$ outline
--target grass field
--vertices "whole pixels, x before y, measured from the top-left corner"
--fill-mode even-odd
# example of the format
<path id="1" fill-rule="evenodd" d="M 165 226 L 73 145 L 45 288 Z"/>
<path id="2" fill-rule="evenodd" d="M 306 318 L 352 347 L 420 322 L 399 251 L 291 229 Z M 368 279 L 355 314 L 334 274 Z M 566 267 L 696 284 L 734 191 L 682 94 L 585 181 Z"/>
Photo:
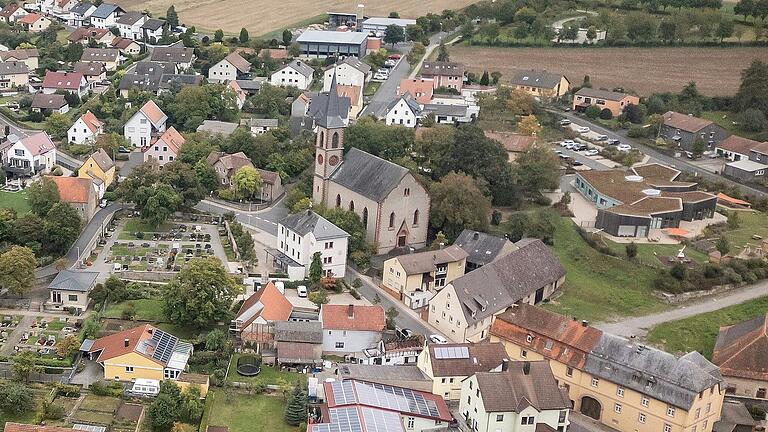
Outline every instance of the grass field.
<path id="1" fill-rule="evenodd" d="M 16 210 L 17 214 L 22 214 L 28 212 L 30 208 L 28 203 L 26 199 L 26 191 L 17 192 L 13 192 L 0 191 L 0 208 L 10 208 Z"/>
<path id="2" fill-rule="evenodd" d="M 651 329 L 647 336 L 648 341 L 671 352 L 678 352 L 698 351 L 709 359 L 711 357 L 720 326 L 730 325 L 747 320 L 768 312 L 768 296 L 766 296 L 716 311 L 662 324 Z"/>
<path id="3" fill-rule="evenodd" d="M 636 260 L 640 263 L 664 269 L 665 265 L 657 258 L 660 256 L 676 256 L 682 246 L 678 245 L 652 244 L 637 244 L 637 255 Z M 707 255 L 692 248 L 686 248 L 684 252 L 686 257 L 690 258 L 699 263 L 705 263 L 708 259 Z M 623 257 L 626 256 L 626 244 L 617 243 L 610 241 L 606 241 L 606 245 L 611 249 Z"/>
<path id="4" fill-rule="evenodd" d="M 118 303 L 110 304 L 105 311 L 103 315 L 106 318 L 121 319 L 123 310 L 129 303 L 133 303 L 136 309 L 135 319 L 143 321 L 160 322 L 167 321 L 163 309 L 163 301 L 156 299 L 137 299 Z"/>
<path id="5" fill-rule="evenodd" d="M 231 382 L 262 382 L 266 384 L 277 384 L 279 379 L 284 380 L 289 383 L 294 383 L 300 379 L 302 383 L 306 383 L 306 375 L 298 373 L 280 371 L 276 368 L 263 365 L 259 374 L 253 377 L 248 377 L 242 376 L 237 373 L 237 362 L 239 355 L 235 353 L 230 363 L 227 376 L 227 380 Z"/>
<path id="6" fill-rule="evenodd" d="M 768 50 L 760 47 L 730 48 L 706 48 L 698 47 L 664 48 L 494 48 L 464 46 L 457 46 L 450 49 L 451 60 L 465 63 L 474 73 L 481 73 L 485 70 L 502 72 L 502 82 L 508 82 L 515 72 L 532 69 L 544 69 L 565 74 L 573 84 L 580 84 L 585 75 L 589 75 L 595 88 L 623 87 L 637 92 L 641 95 L 647 95 L 653 92 L 678 92 L 690 81 L 696 81 L 699 91 L 710 96 L 732 96 L 738 88 L 741 72 L 756 58 L 768 62 Z"/>
<path id="7" fill-rule="evenodd" d="M 768 238 L 768 214 L 757 212 L 752 213 L 748 212 L 738 212 L 738 216 L 740 220 L 740 224 L 738 228 L 728 230 L 725 234 L 732 248 L 731 254 L 737 254 L 748 243 L 754 246 L 758 246 L 761 241 L 752 239 L 752 235 L 758 235 L 764 238 Z"/>
<path id="8" fill-rule="evenodd" d="M 243 27 L 247 28 L 252 36 L 266 34 L 278 29 L 306 23 L 308 17 L 314 17 L 329 11 L 355 13 L 359 2 L 354 0 L 319 0 L 311 2 L 304 0 L 285 0 L 278 2 L 267 0 L 137 0 L 119 0 L 115 3 L 133 10 L 149 10 L 157 16 L 164 16 L 169 6 L 174 5 L 182 23 L 196 26 L 198 30 L 202 29 L 213 30 L 220 28 L 229 33 L 236 34 Z M 459 9 L 477 0 L 391 0 L 366 3 L 365 12 L 366 16 L 386 16 L 392 11 L 396 11 L 404 18 L 415 18 L 430 12 L 440 12 L 445 9 Z"/>
<path id="9" fill-rule="evenodd" d="M 278 396 L 256 395 L 250 395 L 228 391 L 209 392 L 208 398 L 214 398 L 206 415 L 207 425 L 214 426 L 228 426 L 230 432 L 295 432 L 297 428 L 286 425 L 283 419 L 285 403 L 282 397 Z"/>

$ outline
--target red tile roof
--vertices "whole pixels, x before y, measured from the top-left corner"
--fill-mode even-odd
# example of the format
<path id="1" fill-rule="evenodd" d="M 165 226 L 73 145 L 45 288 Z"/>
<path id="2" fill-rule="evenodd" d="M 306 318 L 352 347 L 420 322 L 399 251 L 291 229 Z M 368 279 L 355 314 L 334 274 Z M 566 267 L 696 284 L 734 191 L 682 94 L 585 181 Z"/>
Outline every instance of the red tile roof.
<path id="1" fill-rule="evenodd" d="M 401 96 L 407 92 L 414 96 L 414 97 L 419 104 L 426 104 L 430 102 L 433 96 L 434 86 L 433 80 L 429 79 L 401 79 L 396 95 Z"/>
<path id="2" fill-rule="evenodd" d="M 133 328 L 104 337 L 95 340 L 89 352 L 92 353 L 101 351 L 96 361 L 101 362 L 133 352 L 139 353 L 136 348 L 141 341 L 151 338 L 151 333 L 154 329 L 152 325 L 146 324 L 145 325 Z"/>
<path id="3" fill-rule="evenodd" d="M 57 176 L 49 176 L 48 178 L 52 179 L 58 188 L 61 202 L 68 203 L 88 203 L 90 195 L 95 192 L 93 185 L 92 180 L 85 178 Z"/>
<path id="4" fill-rule="evenodd" d="M 160 109 L 154 101 L 149 100 L 141 107 L 140 111 L 155 125 L 159 123 L 166 116 L 164 112 Z"/>
<path id="5" fill-rule="evenodd" d="M 712 358 L 712 362 L 720 367 L 721 375 L 763 381 L 768 381 L 768 327 L 768 314 L 730 326 L 721 327 L 716 342 Z"/>
<path id="6" fill-rule="evenodd" d="M 33 135 L 28 136 L 20 140 L 21 144 L 34 156 L 40 155 L 52 150 L 56 147 L 46 132 L 40 132 Z"/>
<path id="7" fill-rule="evenodd" d="M 711 121 L 688 115 L 671 111 L 669 111 L 663 114 L 664 124 L 670 127 L 690 132 L 697 132 L 713 123 Z"/>
<path id="8" fill-rule="evenodd" d="M 484 131 L 485 136 L 490 139 L 497 141 L 502 144 L 506 151 L 517 153 L 524 152 L 530 148 L 536 141 L 536 137 L 528 136 L 514 133 L 504 132 Z"/>
<path id="9" fill-rule="evenodd" d="M 224 59 L 237 69 L 239 71 L 243 73 L 247 73 L 251 67 L 250 63 L 237 53 L 237 52 L 233 52 L 227 56 Z"/>
<path id="10" fill-rule="evenodd" d="M 52 71 L 48 71 L 45 76 L 43 82 L 43 88 L 47 88 L 63 90 L 70 90 L 75 91 L 79 90 L 81 84 L 84 78 L 82 73 L 72 72 Z"/>
<path id="11" fill-rule="evenodd" d="M 327 304 L 322 306 L 321 313 L 321 319 L 324 329 L 366 331 L 373 331 L 380 332 L 385 329 L 386 321 L 383 307 L 379 306 L 339 305 L 331 305 Z"/>
<path id="12" fill-rule="evenodd" d="M 86 125 L 92 133 L 96 133 L 104 124 L 103 122 L 99 121 L 93 113 L 89 109 L 86 113 L 81 116 L 81 119 Z"/>
<path id="13" fill-rule="evenodd" d="M 27 15 L 18 20 L 19 23 L 26 24 L 33 24 L 44 16 L 40 15 L 41 14 L 31 13 Z"/>
<path id="14" fill-rule="evenodd" d="M 20 8 L 15 4 L 8 4 L 0 10 L 0 17 L 8 18 L 9 17 Z"/>
<path id="15" fill-rule="evenodd" d="M 93 38 L 97 40 L 101 39 L 105 35 L 110 32 L 108 29 L 104 29 L 89 27 L 79 27 L 74 30 L 67 38 L 70 42 L 77 42 L 81 40 L 88 40 L 89 38 Z"/>
<path id="16" fill-rule="evenodd" d="M 184 144 L 185 140 L 181 134 L 173 127 L 169 127 L 158 139 L 168 145 L 169 149 L 178 155 L 180 148 Z"/>
<path id="17" fill-rule="evenodd" d="M 249 326 L 254 321 L 260 316 L 267 321 L 287 321 L 292 313 L 293 306 L 287 299 L 275 286 L 271 281 L 260 290 L 256 292 L 244 301 L 237 314 L 236 319 L 245 318 L 242 324 L 242 328 Z M 255 308 L 259 309 L 254 311 Z"/>

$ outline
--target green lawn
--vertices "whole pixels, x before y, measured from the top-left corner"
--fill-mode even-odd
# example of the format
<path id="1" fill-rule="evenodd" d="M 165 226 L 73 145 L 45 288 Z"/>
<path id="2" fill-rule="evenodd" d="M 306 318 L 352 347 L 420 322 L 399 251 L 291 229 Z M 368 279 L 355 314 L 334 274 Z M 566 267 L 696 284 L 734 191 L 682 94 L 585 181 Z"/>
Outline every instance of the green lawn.
<path id="1" fill-rule="evenodd" d="M 125 224 L 123 230 L 129 232 L 164 232 L 170 230 L 170 223 L 162 224 L 156 227 L 139 219 L 132 218 L 127 220 Z"/>
<path id="2" fill-rule="evenodd" d="M 566 218 L 558 218 L 553 249 L 566 271 L 566 278 L 563 295 L 545 307 L 562 314 L 592 321 L 600 321 L 619 316 L 636 316 L 660 311 L 668 307 L 651 295 L 653 283 L 656 273 L 653 269 L 635 264 L 622 259 L 602 254 L 592 248 L 579 236 L 570 220 Z"/>
<path id="3" fill-rule="evenodd" d="M 0 191 L 0 208 L 7 208 L 14 209 L 17 213 L 19 215 L 27 213 L 30 209 L 26 196 L 27 195 L 26 191 L 16 192 L 12 192 Z"/>
<path id="4" fill-rule="evenodd" d="M 210 392 L 206 398 L 214 398 L 210 405 L 210 410 L 207 414 L 207 425 L 214 426 L 228 426 L 230 432 L 295 432 L 297 428 L 285 424 L 283 419 L 284 415 L 285 401 L 281 396 L 255 395 L 249 395 L 231 391 L 222 391 Z"/>
<path id="5" fill-rule="evenodd" d="M 725 234 L 732 248 L 731 254 L 736 254 L 740 252 L 742 247 L 749 243 L 756 246 L 762 241 L 752 239 L 752 235 L 758 235 L 764 238 L 768 238 L 768 214 L 757 212 L 745 212 L 741 211 L 737 213 L 740 220 L 739 228 L 733 229 L 729 229 Z M 731 215 L 735 212 L 729 212 Z"/>
<path id="6" fill-rule="evenodd" d="M 637 262 L 656 267 L 663 268 L 666 266 L 656 257 L 661 256 L 676 256 L 683 246 L 677 245 L 649 244 L 637 244 L 638 253 L 636 258 Z M 686 257 L 690 258 L 699 263 L 705 263 L 709 260 L 707 255 L 689 247 L 684 250 Z M 626 244 L 613 242 L 609 240 L 604 241 L 608 247 L 624 258 L 626 255 Z"/>
<path id="7" fill-rule="evenodd" d="M 289 383 L 294 383 L 298 380 L 302 380 L 302 383 L 306 382 L 306 375 L 300 373 L 280 371 L 276 368 L 263 365 L 259 374 L 259 375 L 252 377 L 246 377 L 238 374 L 236 368 L 237 362 L 239 355 L 235 353 L 229 366 L 227 381 L 234 382 L 262 382 L 266 384 L 277 384 L 279 379 L 282 379 Z"/>
<path id="8" fill-rule="evenodd" d="M 163 302 L 158 299 L 140 299 L 136 300 L 131 300 L 118 303 L 110 304 L 105 311 L 103 315 L 106 318 L 121 319 L 123 310 L 129 303 L 133 303 L 136 308 L 136 314 L 135 319 L 143 321 L 160 322 L 166 321 L 165 315 L 162 309 L 163 307 Z"/>
<path id="9" fill-rule="evenodd" d="M 372 81 L 367 84 L 366 85 L 364 89 L 364 96 L 373 96 L 382 84 L 381 82 L 374 82 Z"/>
<path id="10" fill-rule="evenodd" d="M 657 345 L 670 352 L 697 351 L 710 359 L 720 327 L 745 321 L 768 312 L 768 296 L 766 296 L 716 311 L 662 324 L 652 328 L 648 334 L 647 339 L 650 343 Z"/>
<path id="11" fill-rule="evenodd" d="M 734 114 L 723 111 L 705 111 L 701 113 L 701 118 L 714 122 L 731 133 L 751 139 L 758 135 L 758 133 L 746 131 L 738 125 L 733 124 L 734 121 L 738 121 Z"/>

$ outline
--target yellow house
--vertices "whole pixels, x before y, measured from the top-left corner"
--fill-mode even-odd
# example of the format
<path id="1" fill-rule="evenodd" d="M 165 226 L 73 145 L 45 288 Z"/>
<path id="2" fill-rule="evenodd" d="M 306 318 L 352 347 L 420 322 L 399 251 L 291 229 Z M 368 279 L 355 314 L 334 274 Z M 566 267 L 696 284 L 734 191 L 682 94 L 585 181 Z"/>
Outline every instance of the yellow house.
<path id="1" fill-rule="evenodd" d="M 557 98 L 566 94 L 570 88 L 570 82 L 564 75 L 560 74 L 550 73 L 546 71 L 538 71 L 533 70 L 516 73 L 511 80 L 511 86 L 516 89 L 524 91 L 540 99 L 550 99 Z"/>
<path id="2" fill-rule="evenodd" d="M 91 155 L 89 157 L 78 170 L 78 178 L 97 179 L 104 183 L 104 189 L 108 187 L 114 182 L 116 170 L 115 164 L 106 151 L 100 148 L 100 149 Z"/>
<path id="3" fill-rule="evenodd" d="M 426 306 L 435 292 L 465 273 L 466 260 L 468 253 L 458 246 L 454 245 L 443 249 L 403 255 L 385 261 L 382 280 L 383 286 L 389 293 L 414 309 Z"/>
<path id="4" fill-rule="evenodd" d="M 94 340 L 84 340 L 80 350 L 87 353 L 90 359 L 99 363 L 104 368 L 104 376 L 105 380 L 126 381 L 134 381 L 138 379 L 160 380 L 175 380 L 180 387 L 185 388 L 190 384 L 200 384 L 203 380 L 198 375 L 185 373 L 187 363 L 193 352 L 193 347 L 190 343 L 180 341 L 177 337 L 147 324 Z M 201 394 L 204 388 L 207 393 L 207 378 L 201 387 Z"/>
<path id="5" fill-rule="evenodd" d="M 574 410 L 622 432 L 652 431 L 671 432 L 711 432 L 713 426 L 720 418 L 725 392 L 719 368 L 694 351 L 678 358 L 668 353 L 589 327 L 586 322 L 580 322 L 529 305 L 521 304 L 497 316 L 490 333 L 490 341 L 503 342 L 509 360 L 548 361 L 555 377 L 561 386 L 567 390 Z"/>

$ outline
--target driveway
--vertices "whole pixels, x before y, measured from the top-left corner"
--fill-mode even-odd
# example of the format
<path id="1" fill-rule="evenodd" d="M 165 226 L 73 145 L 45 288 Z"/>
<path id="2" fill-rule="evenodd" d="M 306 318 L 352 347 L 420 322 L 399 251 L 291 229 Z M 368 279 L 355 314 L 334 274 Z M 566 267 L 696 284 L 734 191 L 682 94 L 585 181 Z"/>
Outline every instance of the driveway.
<path id="1" fill-rule="evenodd" d="M 259 211 L 251 212 L 243 211 L 239 209 L 210 201 L 204 200 L 197 204 L 194 208 L 198 210 L 214 214 L 222 215 L 231 212 L 235 212 L 237 221 L 245 225 L 265 232 L 274 236 L 277 236 L 277 222 L 288 215 L 288 210 L 284 204 L 285 194 L 279 200 L 270 207 Z"/>
<path id="2" fill-rule="evenodd" d="M 102 367 L 98 363 L 89 360 L 85 360 L 85 368 L 80 372 L 74 375 L 70 383 L 72 384 L 81 385 L 87 388 L 93 383 L 104 379 L 104 373 Z"/>

